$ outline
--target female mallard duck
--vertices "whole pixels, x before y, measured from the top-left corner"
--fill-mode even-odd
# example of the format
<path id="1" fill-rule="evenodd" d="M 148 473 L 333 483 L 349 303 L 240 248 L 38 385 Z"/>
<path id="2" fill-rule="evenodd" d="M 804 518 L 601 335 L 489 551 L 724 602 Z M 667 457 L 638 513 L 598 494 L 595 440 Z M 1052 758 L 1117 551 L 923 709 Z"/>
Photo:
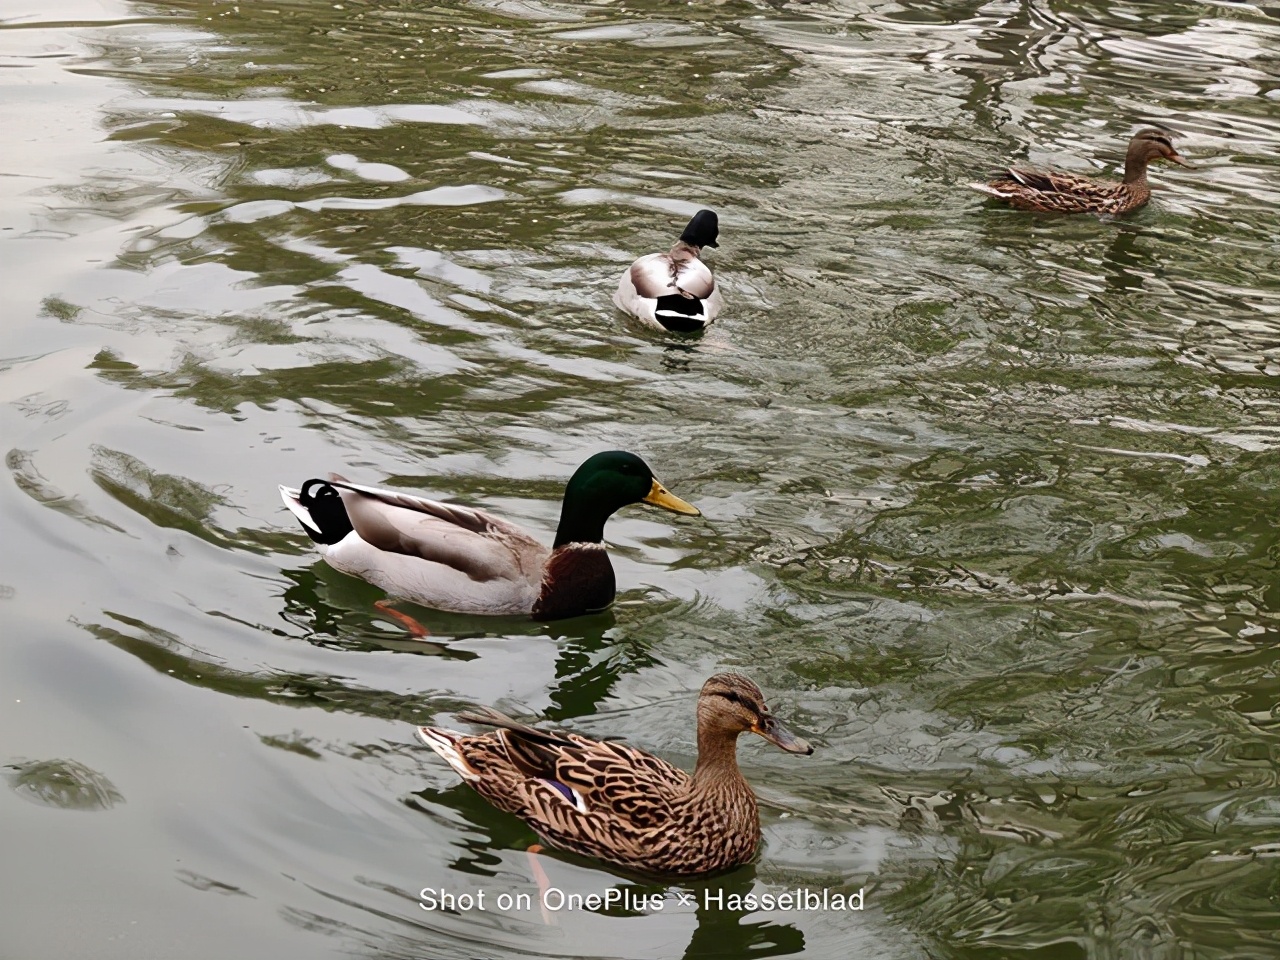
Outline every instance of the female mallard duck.
<path id="1" fill-rule="evenodd" d="M 684 515 L 701 515 L 698 509 L 665 490 L 642 459 L 631 453 L 613 451 L 595 454 L 578 468 L 566 486 L 555 543 L 550 551 L 521 528 L 484 511 L 354 484 L 333 473 L 328 481 L 310 479 L 298 490 L 280 486 L 283 500 L 334 569 L 364 579 L 388 592 L 428 607 L 457 613 L 503 615 L 528 614 L 539 620 L 553 620 L 603 610 L 614 601 L 615 576 L 602 542 L 605 522 L 618 508 L 643 501 Z"/>
<path id="2" fill-rule="evenodd" d="M 1124 180 L 1120 183 L 1095 181 L 1075 174 L 1012 166 L 990 182 L 970 184 L 975 189 L 1006 201 L 1016 208 L 1043 212 L 1074 213 L 1123 214 L 1139 208 L 1149 200 L 1151 192 L 1147 177 L 1148 164 L 1153 160 L 1166 160 L 1194 169 L 1172 146 L 1172 134 L 1160 129 L 1143 129 L 1130 140 L 1126 157 Z"/>
<path id="3" fill-rule="evenodd" d="M 710 270 L 700 258 L 703 247 L 717 247 L 718 217 L 712 210 L 699 210 L 669 252 L 652 254 L 638 258 L 622 276 L 613 299 L 618 308 L 651 326 L 674 332 L 696 332 L 711 324 L 722 307 L 722 297 Z"/>
<path id="4" fill-rule="evenodd" d="M 771 714 L 757 685 L 746 677 L 732 673 L 712 676 L 702 687 L 697 704 L 698 761 L 692 775 L 644 751 L 613 741 L 597 741 L 572 733 L 544 731 L 519 723 L 487 707 L 458 715 L 459 720 L 496 727 L 496 733 L 467 735 L 440 728 L 420 727 L 416 733 L 489 803 L 522 819 L 551 845 L 644 873 L 688 876 L 719 872 L 751 861 L 761 838 L 756 798 L 736 763 L 736 740 L 743 731 L 755 733 L 789 753 L 812 754 L 812 746 L 794 736 Z"/>

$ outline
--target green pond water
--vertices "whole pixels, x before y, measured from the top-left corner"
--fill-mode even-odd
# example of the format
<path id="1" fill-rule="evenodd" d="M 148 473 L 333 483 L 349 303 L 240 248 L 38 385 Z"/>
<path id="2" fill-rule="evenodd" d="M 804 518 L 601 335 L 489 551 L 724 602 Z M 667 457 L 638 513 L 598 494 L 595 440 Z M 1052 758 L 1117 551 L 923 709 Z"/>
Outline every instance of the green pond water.
<path id="1" fill-rule="evenodd" d="M 1280 8 L 1275 3 L 1067 0 L 556 2 L 10 0 L 0 12 L 0 453 L 0 774 L 0 957 L 9 958 L 949 958 L 1272 958 L 1280 955 L 1280 528 Z M 691 767 L 695 692 L 719 668 L 749 673 L 815 754 L 801 758 L 744 739 L 739 762 L 761 798 L 765 842 L 757 863 L 709 881 L 661 885 L 553 853 L 537 859 L 557 891 L 654 897 L 663 909 L 500 910 L 496 898 L 537 892 L 529 829 L 480 800 L 410 734 L 474 703 L 632 743 Z M 610 613 L 551 624 L 439 614 L 404 604 L 432 633 L 421 643 L 374 606 L 381 592 L 323 566 L 275 490 L 336 469 L 353 479 L 488 507 L 551 539 L 564 480 L 589 453 L 614 447 L 641 453 L 670 490 L 702 507 L 702 520 L 628 507 L 606 530 L 621 592 Z M 1127 220 L 1037 217 L 990 205 L 964 186 L 1010 158 L 1113 175 L 1131 131 L 1156 121 L 1174 128 L 1195 171 L 1156 167 L 1154 202 Z M 615 312 L 608 298 L 625 263 L 668 244 L 701 206 L 719 211 L 723 318 L 701 338 L 651 334 Z M 717 896 L 863 891 L 864 910 L 747 910 Z M 423 888 L 487 896 L 485 910 L 424 911 L 418 896 Z"/>

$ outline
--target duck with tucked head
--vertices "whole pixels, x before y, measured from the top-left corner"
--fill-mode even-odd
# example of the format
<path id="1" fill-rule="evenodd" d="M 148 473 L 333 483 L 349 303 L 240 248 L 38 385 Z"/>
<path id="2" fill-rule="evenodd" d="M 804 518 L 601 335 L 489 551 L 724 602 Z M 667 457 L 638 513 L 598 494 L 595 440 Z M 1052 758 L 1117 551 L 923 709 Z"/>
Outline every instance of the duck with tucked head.
<path id="1" fill-rule="evenodd" d="M 1150 128 L 1139 131 L 1130 141 L 1126 157 L 1124 178 L 1121 183 L 1096 181 L 1076 174 L 1011 165 L 990 182 L 969 184 L 976 190 L 1006 201 L 1016 208 L 1043 212 L 1074 213 L 1123 214 L 1143 206 L 1152 195 L 1147 176 L 1148 165 L 1155 160 L 1165 160 L 1194 169 L 1173 147 L 1171 134 L 1164 130 Z"/>
<path id="2" fill-rule="evenodd" d="M 472 736 L 436 727 L 419 727 L 416 734 L 487 801 L 527 822 L 548 844 L 628 869 L 661 876 L 695 876 L 723 871 L 748 862 L 755 856 L 761 836 L 757 801 L 735 760 L 739 734 L 753 732 L 788 753 L 811 754 L 814 748 L 794 735 L 769 711 L 759 687 L 743 675 L 727 673 L 713 676 L 702 686 L 697 705 L 698 762 L 692 775 L 648 753 L 613 740 L 598 741 L 573 733 L 539 730 L 486 707 L 458 715 L 459 720 L 498 728 L 494 732 Z"/>
<path id="3" fill-rule="evenodd" d="M 335 473 L 327 480 L 310 479 L 299 489 L 279 487 L 283 501 L 334 569 L 363 579 L 398 597 L 432 608 L 456 613 L 502 615 L 528 614 L 539 620 L 554 620 L 604 610 L 614 601 L 616 579 L 602 540 L 605 522 L 616 510 L 633 503 L 649 503 L 679 514 L 700 515 L 699 509 L 667 491 L 640 457 L 620 450 L 592 455 L 577 469 L 566 486 L 556 538 L 550 551 L 520 527 L 481 510 L 351 483 Z"/>
<path id="4" fill-rule="evenodd" d="M 703 248 L 718 246 L 718 217 L 713 211 L 703 209 L 695 214 L 669 252 L 646 255 L 637 259 L 621 277 L 613 299 L 618 308 L 652 327 L 673 332 L 697 332 L 711 324 L 722 308 L 722 297 L 711 271 L 700 258 Z"/>

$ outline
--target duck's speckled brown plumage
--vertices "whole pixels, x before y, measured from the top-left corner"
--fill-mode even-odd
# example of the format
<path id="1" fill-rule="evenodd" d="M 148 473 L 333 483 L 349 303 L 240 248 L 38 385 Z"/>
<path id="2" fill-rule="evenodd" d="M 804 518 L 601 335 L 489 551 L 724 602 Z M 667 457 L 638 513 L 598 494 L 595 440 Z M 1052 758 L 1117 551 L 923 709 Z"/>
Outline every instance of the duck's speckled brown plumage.
<path id="1" fill-rule="evenodd" d="M 698 698 L 698 763 L 691 775 L 648 753 L 615 741 L 596 741 L 574 733 L 538 730 L 487 708 L 459 715 L 459 719 L 499 728 L 491 734 L 467 735 L 439 728 L 419 727 L 418 738 L 438 752 L 473 788 L 495 806 L 524 820 L 549 844 L 625 868 L 655 875 L 693 876 L 721 871 L 751 861 L 761 838 L 756 798 L 736 764 L 736 741 L 741 732 L 755 732 L 789 752 L 812 753 L 808 744 L 793 737 L 769 712 L 761 692 L 751 680 L 736 674 L 719 674 L 706 681 Z"/>
<path id="2" fill-rule="evenodd" d="M 1152 194 L 1146 175 L 1149 162 L 1161 159 L 1191 167 L 1174 149 L 1171 134 L 1164 130 L 1146 129 L 1137 133 L 1131 140 L 1127 151 L 1124 180 L 1119 183 L 1098 181 L 1071 173 L 1012 165 L 988 183 L 970 184 L 974 189 L 1006 201 L 1016 208 L 1044 212 L 1067 213 L 1091 213 L 1117 215 L 1133 211 L 1146 203 Z"/>

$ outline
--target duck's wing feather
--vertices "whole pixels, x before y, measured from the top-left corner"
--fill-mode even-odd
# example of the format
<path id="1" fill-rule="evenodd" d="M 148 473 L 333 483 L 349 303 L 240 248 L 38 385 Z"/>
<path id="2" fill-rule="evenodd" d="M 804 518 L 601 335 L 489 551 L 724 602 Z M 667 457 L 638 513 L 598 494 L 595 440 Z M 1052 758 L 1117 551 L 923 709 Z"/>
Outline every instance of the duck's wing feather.
<path id="1" fill-rule="evenodd" d="M 540 566 L 548 550 L 520 527 L 484 511 L 348 482 L 334 474 L 329 482 L 338 489 L 352 525 L 361 539 L 378 550 L 450 566 L 473 580 L 482 581 L 540 576 Z"/>
<path id="2" fill-rule="evenodd" d="M 710 295 L 703 298 L 703 310 L 706 324 L 710 325 L 720 313 L 723 307 L 723 296 L 718 286 L 711 291 Z"/>
<path id="3" fill-rule="evenodd" d="M 998 173 L 990 183 L 970 185 L 985 193 L 1007 200 L 1017 207 L 1042 211 L 1070 213 L 1087 212 L 1110 213 L 1121 212 L 1135 205 L 1134 196 L 1124 184 L 1100 182 L 1076 174 L 1024 166 L 1012 166 Z"/>
<path id="4" fill-rule="evenodd" d="M 632 265 L 629 272 L 630 278 L 637 295 L 644 298 L 653 299 L 678 292 L 674 284 L 676 273 L 670 254 L 651 254 L 637 259 Z"/>
<path id="5" fill-rule="evenodd" d="M 709 268 L 696 256 L 689 252 L 652 254 L 637 259 L 632 265 L 629 273 L 631 282 L 638 296 L 653 299 L 674 294 L 702 299 L 709 297 L 715 288 L 714 278 Z"/>
<path id="6" fill-rule="evenodd" d="M 700 259 L 691 255 L 677 260 L 677 272 L 675 284 L 681 293 L 702 299 L 710 297 L 716 290 L 714 278 L 709 267 Z"/>
<path id="7" fill-rule="evenodd" d="M 1045 192 L 1072 192 L 1074 186 L 1083 179 L 1074 175 L 1032 167 L 1018 166 L 1011 166 L 1004 171 L 1005 176 L 1024 187 L 1033 190 Z"/>
<path id="8" fill-rule="evenodd" d="M 1007 168 L 1008 179 L 1021 187 L 1043 194 L 1061 194 L 1073 199 L 1082 198 L 1101 201 L 1113 200 L 1125 192 L 1121 184 L 1096 181 L 1077 174 L 1022 166 Z"/>
<path id="9" fill-rule="evenodd" d="M 556 779 L 575 790 L 582 797 L 587 811 L 600 810 L 607 813 L 609 817 L 641 830 L 655 829 L 671 822 L 674 813 L 672 801 L 688 790 L 689 776 L 685 772 L 650 754 L 616 741 L 595 741 L 577 737 L 581 750 L 562 753 L 556 766 Z"/>
<path id="10" fill-rule="evenodd" d="M 459 719 L 496 727 L 508 759 L 522 778 L 514 784 L 521 796 L 526 816 L 557 832 L 600 830 L 600 821 L 609 821 L 622 830 L 646 831 L 671 822 L 674 813 L 672 802 L 688 790 L 689 774 L 652 755 L 616 741 L 597 741 L 575 734 L 541 730 L 523 724 L 487 707 L 458 715 Z"/>

